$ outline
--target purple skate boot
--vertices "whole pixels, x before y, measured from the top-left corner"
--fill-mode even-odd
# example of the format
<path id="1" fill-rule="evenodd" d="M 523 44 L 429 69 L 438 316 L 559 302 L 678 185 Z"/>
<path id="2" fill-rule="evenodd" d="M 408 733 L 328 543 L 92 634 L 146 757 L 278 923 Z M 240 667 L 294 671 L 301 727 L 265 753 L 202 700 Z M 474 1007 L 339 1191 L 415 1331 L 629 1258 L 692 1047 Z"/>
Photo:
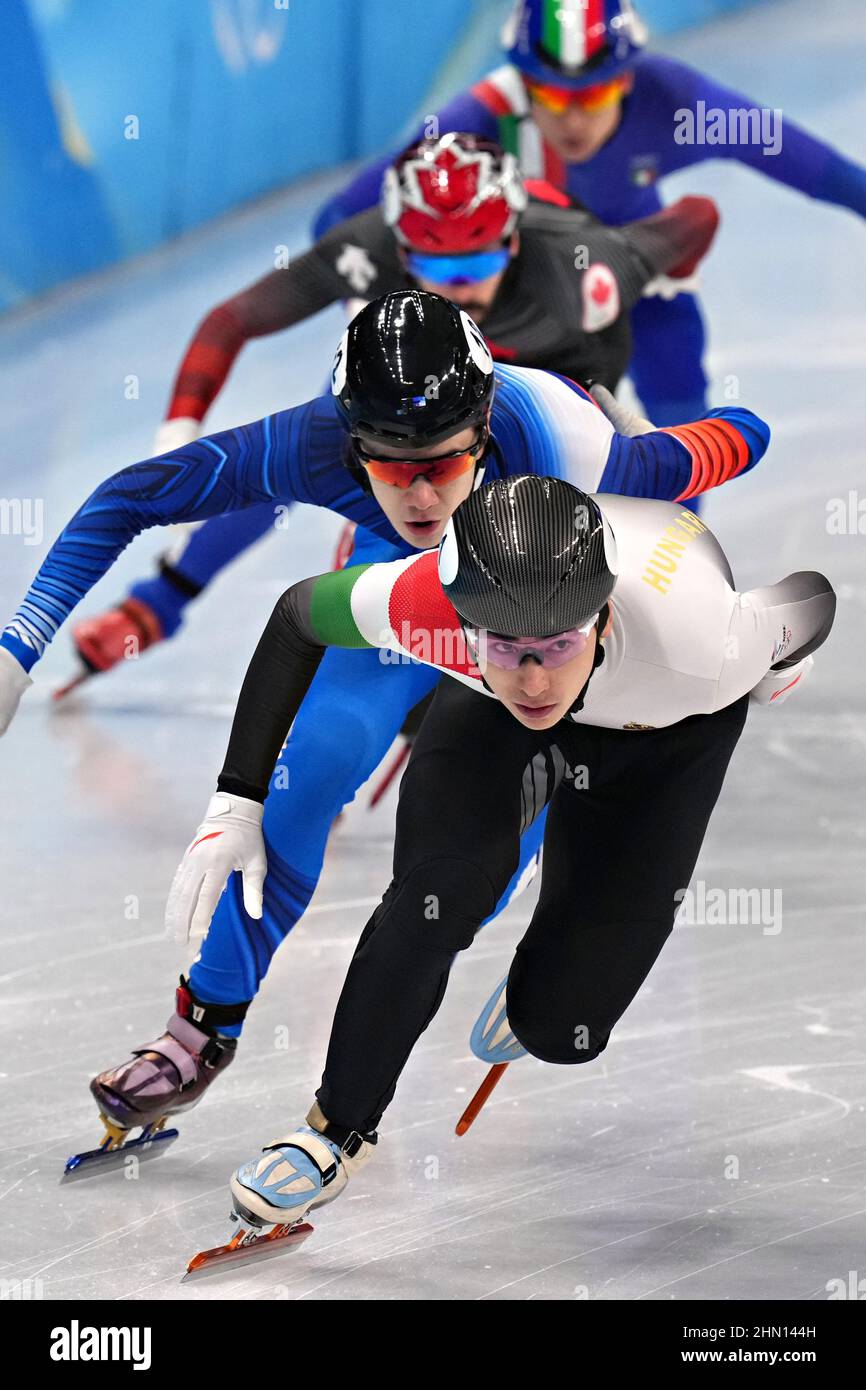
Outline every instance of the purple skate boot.
<path id="1" fill-rule="evenodd" d="M 178 1134 L 177 1128 L 165 1129 L 167 1117 L 189 1110 L 199 1102 L 210 1085 L 234 1058 L 238 1039 L 221 1035 L 218 1028 L 243 1021 L 250 1001 L 236 1005 L 205 1004 L 195 997 L 183 976 L 176 992 L 176 1010 L 168 1022 L 163 1036 L 134 1050 L 131 1058 L 116 1067 L 101 1072 L 89 1083 L 107 1133 L 103 1143 L 96 1149 L 72 1156 L 66 1163 L 64 1178 L 77 1177 L 91 1171 L 114 1166 L 133 1150 L 140 1157 L 151 1157 L 163 1152 Z M 141 1131 L 134 1138 L 130 1135 L 135 1128 Z"/>

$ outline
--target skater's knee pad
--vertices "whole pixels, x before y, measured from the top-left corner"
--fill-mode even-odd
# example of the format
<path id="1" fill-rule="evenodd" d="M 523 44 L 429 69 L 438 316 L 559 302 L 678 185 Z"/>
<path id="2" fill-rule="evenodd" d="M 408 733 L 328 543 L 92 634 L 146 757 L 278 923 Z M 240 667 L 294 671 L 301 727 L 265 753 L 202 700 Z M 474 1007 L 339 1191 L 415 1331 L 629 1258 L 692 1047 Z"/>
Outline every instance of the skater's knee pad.
<path id="1" fill-rule="evenodd" d="M 469 861 L 452 858 L 437 858 L 420 863 L 392 885 L 388 917 L 392 925 L 398 925 L 418 946 L 455 951 L 470 946 L 482 922 L 494 909 L 498 894 L 489 879 L 479 867 Z"/>

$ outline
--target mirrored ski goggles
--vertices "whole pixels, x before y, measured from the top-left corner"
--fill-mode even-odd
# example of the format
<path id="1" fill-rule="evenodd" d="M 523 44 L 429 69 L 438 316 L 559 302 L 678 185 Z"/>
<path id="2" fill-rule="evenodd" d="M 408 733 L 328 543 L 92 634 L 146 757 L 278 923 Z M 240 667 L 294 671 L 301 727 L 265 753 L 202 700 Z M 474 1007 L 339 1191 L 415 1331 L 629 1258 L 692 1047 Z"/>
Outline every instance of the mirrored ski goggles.
<path id="1" fill-rule="evenodd" d="M 418 477 L 423 477 L 434 486 L 447 484 L 466 473 L 477 464 L 488 444 L 490 430 L 485 426 L 477 440 L 469 449 L 423 459 L 417 462 L 409 460 L 376 458 L 365 451 L 357 440 L 353 437 L 352 446 L 354 456 L 373 479 L 407 490 Z"/>
<path id="2" fill-rule="evenodd" d="M 511 252 L 507 246 L 490 250 L 460 255 L 434 255 L 416 252 L 408 252 L 406 258 L 407 267 L 413 276 L 439 284 L 455 285 L 477 283 L 503 271 L 509 263 Z"/>
<path id="3" fill-rule="evenodd" d="M 522 638 L 510 638 L 488 631 L 466 628 L 467 643 L 477 666 L 481 669 L 487 664 L 506 670 L 516 670 L 527 656 L 531 656 L 541 665 L 553 669 L 560 667 L 585 650 L 589 643 L 591 634 L 600 614 L 596 615 L 584 625 L 544 639 Z"/>
<path id="4" fill-rule="evenodd" d="M 575 106 L 590 113 L 601 111 L 615 105 L 628 90 L 629 80 L 627 76 L 619 76 L 608 81 L 591 85 L 577 90 L 562 88 L 549 84 L 537 83 L 527 78 L 523 79 L 530 99 L 555 114 L 562 114 L 570 107 Z"/>

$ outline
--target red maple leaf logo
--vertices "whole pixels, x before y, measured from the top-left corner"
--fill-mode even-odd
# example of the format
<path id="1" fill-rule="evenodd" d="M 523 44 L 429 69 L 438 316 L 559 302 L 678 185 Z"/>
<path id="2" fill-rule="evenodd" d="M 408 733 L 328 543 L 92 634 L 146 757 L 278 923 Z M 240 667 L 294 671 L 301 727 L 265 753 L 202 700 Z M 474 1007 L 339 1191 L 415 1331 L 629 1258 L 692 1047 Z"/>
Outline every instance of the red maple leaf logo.
<path id="1" fill-rule="evenodd" d="M 442 215 L 452 214 L 469 205 L 477 195 L 478 191 L 481 162 L 477 156 L 469 156 L 461 161 L 453 151 L 447 149 L 438 156 L 434 166 L 422 163 L 417 166 L 417 179 L 427 209 L 435 209 Z"/>
<path id="2" fill-rule="evenodd" d="M 610 298 L 612 288 L 609 281 L 600 277 L 596 277 L 590 289 L 590 296 L 596 304 L 602 305 Z"/>

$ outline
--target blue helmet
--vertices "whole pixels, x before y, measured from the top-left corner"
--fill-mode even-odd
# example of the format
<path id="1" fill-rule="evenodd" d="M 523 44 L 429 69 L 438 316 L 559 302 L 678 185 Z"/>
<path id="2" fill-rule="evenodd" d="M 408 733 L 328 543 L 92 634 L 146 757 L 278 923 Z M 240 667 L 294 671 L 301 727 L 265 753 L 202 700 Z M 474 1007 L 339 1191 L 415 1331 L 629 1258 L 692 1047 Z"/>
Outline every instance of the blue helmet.
<path id="1" fill-rule="evenodd" d="M 646 43 L 647 31 L 629 0 L 516 0 L 515 8 L 503 31 L 502 39 L 509 61 L 529 79 L 575 90 L 608 80 L 632 66 Z"/>

